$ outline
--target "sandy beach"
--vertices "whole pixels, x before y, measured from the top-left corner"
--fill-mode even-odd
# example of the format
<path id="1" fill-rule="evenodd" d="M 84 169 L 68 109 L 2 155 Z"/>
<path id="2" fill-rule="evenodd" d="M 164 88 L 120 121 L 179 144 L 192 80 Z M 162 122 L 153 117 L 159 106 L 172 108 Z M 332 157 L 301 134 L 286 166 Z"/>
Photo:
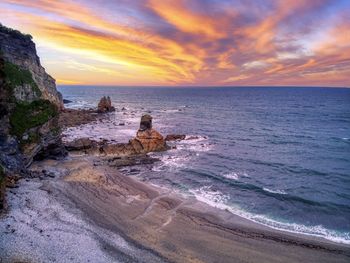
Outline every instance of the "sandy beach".
<path id="1" fill-rule="evenodd" d="M 87 262 L 131 262 L 348 262 L 350 258 L 350 247 L 318 238 L 283 232 L 259 225 L 225 211 L 211 207 L 192 198 L 187 198 L 167 189 L 146 184 L 132 177 L 124 175 L 114 168 L 99 164 L 94 157 L 83 156 L 69 156 L 65 161 L 48 160 L 35 163 L 31 169 L 40 171 L 46 169 L 54 178 L 40 178 L 21 180 L 20 187 L 9 191 L 10 209 L 0 225 L 2 236 L 0 245 L 3 262 L 55 262 Z"/>

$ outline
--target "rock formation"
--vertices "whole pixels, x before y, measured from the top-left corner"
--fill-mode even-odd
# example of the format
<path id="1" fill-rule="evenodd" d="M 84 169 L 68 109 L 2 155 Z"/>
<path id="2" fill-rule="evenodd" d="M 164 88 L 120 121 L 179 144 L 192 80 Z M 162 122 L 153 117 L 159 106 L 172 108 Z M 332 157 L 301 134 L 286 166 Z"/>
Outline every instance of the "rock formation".
<path id="1" fill-rule="evenodd" d="M 139 147 L 141 152 L 149 152 L 162 151 L 167 149 L 167 145 L 166 144 L 163 136 L 158 132 L 154 129 L 152 127 L 152 118 L 150 115 L 146 114 L 141 117 L 140 127 L 134 139 L 130 140 L 130 142 L 137 150 Z"/>
<path id="2" fill-rule="evenodd" d="M 175 141 L 184 140 L 186 137 L 186 135 L 180 134 L 170 134 L 166 136 L 165 141 Z"/>
<path id="3" fill-rule="evenodd" d="M 111 100 L 109 96 L 107 97 L 105 96 L 101 98 L 99 103 L 98 104 L 98 112 L 101 113 L 110 112 L 115 111 L 115 109 L 112 105 Z"/>
<path id="4" fill-rule="evenodd" d="M 30 36 L 5 27 L 0 24 L 0 169 L 1 167 L 0 184 L 5 181 L 5 174 L 24 174 L 28 166 L 30 165 L 34 158 L 38 158 L 53 154 L 64 153 L 64 149 L 61 145 L 60 136 L 60 129 L 58 125 L 58 113 L 63 107 L 62 96 L 57 92 L 54 79 L 46 73 L 44 68 L 40 64 L 40 60 L 36 53 L 35 45 Z"/>
<path id="5" fill-rule="evenodd" d="M 124 143 L 112 144 L 105 141 L 99 142 L 86 138 L 82 138 L 66 143 L 66 149 L 70 151 L 83 151 L 89 154 L 99 155 L 126 156 L 130 156 L 144 154 L 150 152 L 163 151 L 169 149 L 162 135 L 154 129 L 152 127 L 152 117 L 149 115 L 143 115 L 141 119 L 140 126 L 135 138 L 131 139 L 128 143 Z"/>

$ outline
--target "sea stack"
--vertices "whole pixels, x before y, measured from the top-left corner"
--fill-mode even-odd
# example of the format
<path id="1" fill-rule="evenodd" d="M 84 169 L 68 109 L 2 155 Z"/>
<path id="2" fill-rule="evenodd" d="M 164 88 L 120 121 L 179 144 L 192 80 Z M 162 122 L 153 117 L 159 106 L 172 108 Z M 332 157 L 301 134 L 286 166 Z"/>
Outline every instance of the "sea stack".
<path id="1" fill-rule="evenodd" d="M 99 113 L 103 113 L 115 111 L 115 109 L 112 105 L 111 100 L 109 96 L 105 96 L 101 98 L 99 103 L 98 104 L 98 111 Z"/>
<path id="2" fill-rule="evenodd" d="M 164 138 L 159 132 L 152 128 L 152 116 L 151 116 L 147 114 L 141 117 L 140 126 L 139 130 L 137 131 L 136 138 L 135 138 L 130 141 L 133 145 L 138 144 L 140 144 L 142 148 L 142 152 L 147 152 L 162 151 L 167 149 L 168 147 L 167 146 Z"/>

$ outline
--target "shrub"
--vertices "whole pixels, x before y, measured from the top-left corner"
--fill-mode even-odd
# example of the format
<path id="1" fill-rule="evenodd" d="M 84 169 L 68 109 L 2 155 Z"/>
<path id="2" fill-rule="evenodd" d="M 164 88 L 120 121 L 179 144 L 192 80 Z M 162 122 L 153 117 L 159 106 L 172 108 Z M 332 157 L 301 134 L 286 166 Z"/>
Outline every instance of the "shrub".
<path id="1" fill-rule="evenodd" d="M 37 96 L 41 97 L 41 92 L 37 85 L 34 81 L 31 72 L 28 70 L 22 69 L 20 68 L 16 65 L 12 63 L 5 61 L 4 66 L 5 79 L 11 89 L 13 89 L 17 86 L 24 85 L 22 84 L 27 84 L 31 85 L 33 92 L 35 92 Z"/>
<path id="2" fill-rule="evenodd" d="M 16 135 L 18 139 L 22 136 L 25 131 L 31 128 L 36 127 L 45 123 L 58 114 L 58 110 L 56 106 L 47 100 L 37 100 L 30 103 L 17 103 L 15 108 L 13 112 L 10 117 L 11 130 L 11 134 Z"/>

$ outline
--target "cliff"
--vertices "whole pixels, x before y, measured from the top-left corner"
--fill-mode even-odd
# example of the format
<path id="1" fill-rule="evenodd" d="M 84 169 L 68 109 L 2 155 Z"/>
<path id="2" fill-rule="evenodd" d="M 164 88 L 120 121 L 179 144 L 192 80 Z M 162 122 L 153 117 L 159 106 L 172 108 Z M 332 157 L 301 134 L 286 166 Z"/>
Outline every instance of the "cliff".
<path id="1" fill-rule="evenodd" d="M 25 35 L 15 30 L 10 29 L 0 25 L 0 46 L 3 57 L 5 61 L 5 72 L 7 73 L 7 77 L 14 90 L 14 95 L 18 101 L 32 101 L 39 98 L 51 101 L 53 103 L 59 108 L 63 108 L 63 103 L 61 94 L 56 90 L 55 79 L 46 73 L 45 69 L 41 66 L 39 57 L 37 56 L 35 44 L 30 35 Z"/>
<path id="2" fill-rule="evenodd" d="M 36 48 L 31 36 L 23 34 L 21 32 L 5 27 L 0 24 L 0 172 L 0 208 L 2 199 L 1 190 L 6 181 L 5 175 L 22 175 L 26 174 L 26 169 L 32 162 L 36 158 L 41 158 L 48 155 L 55 155 L 64 153 L 63 147 L 61 143 L 60 133 L 60 129 L 58 125 L 58 116 L 59 112 L 63 107 L 62 96 L 56 89 L 55 81 L 51 76 L 47 74 L 42 66 L 36 52 Z"/>

